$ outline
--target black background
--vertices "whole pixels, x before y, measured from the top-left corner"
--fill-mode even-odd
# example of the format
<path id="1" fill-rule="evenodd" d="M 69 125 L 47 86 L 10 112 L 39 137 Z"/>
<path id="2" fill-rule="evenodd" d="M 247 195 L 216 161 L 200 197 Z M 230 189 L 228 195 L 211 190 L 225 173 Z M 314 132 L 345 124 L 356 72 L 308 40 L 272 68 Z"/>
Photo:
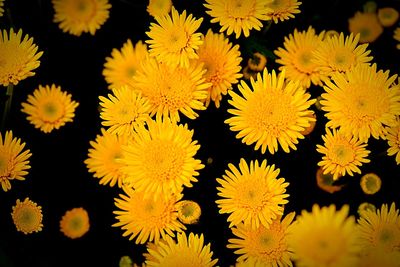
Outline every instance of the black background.
<path id="1" fill-rule="evenodd" d="M 54 12 L 50 1 L 15 1 L 5 0 L 5 8 L 10 11 L 1 18 L 1 29 L 9 29 L 10 23 L 33 38 L 43 55 L 40 59 L 41 64 L 35 75 L 20 82 L 14 89 L 13 101 L 6 129 L 12 129 L 15 136 L 21 138 L 33 154 L 30 160 L 32 168 L 24 181 L 13 181 L 11 191 L 0 193 L 0 266 L 117 266 L 121 256 L 129 254 L 137 263 L 141 262 L 145 246 L 135 244 L 126 237 L 122 237 L 123 230 L 110 226 L 117 221 L 112 213 L 115 209 L 114 200 L 122 190 L 117 187 L 101 186 L 88 170 L 83 162 L 87 157 L 89 144 L 100 132 L 101 122 L 98 110 L 98 96 L 109 93 L 102 72 L 106 57 L 111 55 L 112 48 L 120 49 L 129 37 L 133 43 L 147 39 L 146 32 L 152 19 L 146 11 L 147 1 L 111 1 L 110 17 L 94 36 L 85 33 L 78 37 L 62 32 L 52 20 Z M 206 111 L 199 112 L 200 116 L 197 120 L 182 119 L 181 123 L 188 123 L 201 147 L 196 157 L 205 162 L 210 157 L 214 160 L 200 171 L 199 181 L 190 189 L 185 189 L 185 198 L 197 201 L 202 206 L 202 215 L 197 225 L 187 226 L 189 232 L 204 233 L 206 242 L 211 242 L 211 248 L 221 267 L 233 264 L 237 256 L 225 246 L 232 235 L 226 221 L 227 215 L 219 215 L 215 202 L 217 195 L 215 178 L 222 176 L 229 163 L 238 164 L 240 158 L 261 161 L 265 158 L 281 170 L 280 176 L 289 182 L 288 192 L 290 196 L 285 212 L 307 210 L 315 203 L 326 205 L 334 203 L 339 207 L 346 203 L 350 205 L 351 213 L 355 215 L 359 204 L 367 200 L 377 206 L 399 200 L 400 171 L 393 157 L 386 156 L 387 141 L 370 139 L 369 146 L 371 163 L 362 165 L 363 173 L 376 172 L 383 180 L 381 191 L 372 196 L 364 195 L 359 186 L 360 175 L 342 178 L 341 182 L 346 185 L 342 191 L 332 194 L 320 190 L 315 183 L 315 174 L 321 155 L 315 151 L 316 144 L 322 144 L 321 138 L 326 120 L 321 112 L 317 110 L 317 123 L 315 131 L 299 143 L 296 150 L 288 154 L 281 151 L 273 155 L 265 154 L 241 143 L 223 122 L 227 117 L 227 97 L 223 97 L 220 109 L 215 109 L 213 102 Z M 318 31 L 332 29 L 348 33 L 347 21 L 357 10 L 361 10 L 364 1 L 304 1 L 300 8 L 302 12 L 293 19 L 273 25 L 263 39 L 266 49 L 272 51 L 283 45 L 283 38 L 295 29 L 305 30 L 311 25 Z M 21 104 L 40 85 L 49 85 L 53 83 L 72 93 L 72 99 L 80 103 L 76 111 L 74 121 L 48 134 L 35 129 L 26 119 L 26 115 L 21 112 Z M 24 200 L 26 196 L 42 206 L 44 227 L 41 232 L 25 235 L 14 228 L 10 213 L 17 199 Z M 390 70 L 390 75 L 398 73 L 399 51 L 395 47 L 397 42 L 393 38 L 394 26 L 386 29 L 377 41 L 368 46 L 379 69 Z M 70 240 L 59 231 L 59 221 L 65 211 L 75 207 L 83 207 L 88 211 L 91 225 L 90 231 L 80 239 Z M 200 29 L 204 34 L 210 26 L 215 32 L 219 30 L 219 25 L 209 23 L 210 18 L 205 12 L 203 1 L 185 0 L 172 0 L 179 13 L 185 9 L 197 18 L 205 17 Z M 230 38 L 232 43 L 241 45 L 244 67 L 249 55 L 246 51 L 246 38 L 242 37 L 238 39 Z M 399 1 L 378 1 L 379 6 L 399 6 Z M 311 86 L 310 91 L 314 98 L 322 92 L 322 88 Z M 278 67 L 270 58 L 267 67 L 274 70 Z M 260 32 L 251 31 L 251 37 L 260 38 Z M 0 88 L 1 98 L 6 92 Z"/>

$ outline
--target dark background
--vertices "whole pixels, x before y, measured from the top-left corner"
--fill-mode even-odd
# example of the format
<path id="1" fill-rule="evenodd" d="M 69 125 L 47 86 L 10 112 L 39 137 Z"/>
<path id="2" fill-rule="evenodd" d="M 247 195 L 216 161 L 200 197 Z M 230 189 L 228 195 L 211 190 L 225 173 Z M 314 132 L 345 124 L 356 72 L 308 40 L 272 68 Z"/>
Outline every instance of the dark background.
<path id="1" fill-rule="evenodd" d="M 30 159 L 31 168 L 25 181 L 12 181 L 12 189 L 7 192 L 0 192 L 0 266 L 42 266 L 117 266 L 121 256 L 130 255 L 136 263 L 141 262 L 145 246 L 135 244 L 126 237 L 122 237 L 123 230 L 110 226 L 117 221 L 112 213 L 115 209 L 114 200 L 122 190 L 117 187 L 101 186 L 88 170 L 83 162 L 87 157 L 89 144 L 100 132 L 101 122 L 98 110 L 98 96 L 109 94 L 102 72 L 106 57 L 111 55 L 112 48 L 120 49 L 129 37 L 133 43 L 147 39 L 146 32 L 152 19 L 146 11 L 147 1 L 111 1 L 110 17 L 94 36 L 84 33 L 79 37 L 64 33 L 52 21 L 54 12 L 50 1 L 14 1 L 6 0 L 4 8 L 11 12 L 9 18 L 6 13 L 0 20 L 1 29 L 9 29 L 10 21 L 15 29 L 23 28 L 23 33 L 34 38 L 34 42 L 44 54 L 40 59 L 41 64 L 35 75 L 20 82 L 14 89 L 13 101 L 6 129 L 12 129 L 15 136 L 21 138 L 33 155 Z M 237 256 L 225 246 L 232 235 L 226 221 L 227 214 L 219 215 L 215 202 L 217 195 L 215 178 L 223 176 L 228 163 L 238 164 L 240 158 L 261 161 L 265 158 L 281 170 L 280 176 L 289 182 L 288 192 L 290 196 L 285 212 L 307 210 L 315 203 L 326 205 L 334 203 L 339 207 L 346 203 L 350 204 L 351 213 L 355 216 L 358 205 L 366 200 L 378 206 L 399 200 L 399 187 L 400 171 L 393 158 L 386 155 L 387 141 L 371 139 L 369 145 L 371 163 L 362 165 L 363 173 L 374 172 L 380 176 L 383 182 L 381 191 L 372 196 L 364 195 L 359 185 L 360 174 L 340 180 L 345 186 L 342 191 L 332 194 L 323 191 L 316 186 L 315 174 L 321 155 L 315 151 L 316 144 L 322 144 L 321 136 L 326 121 L 322 113 L 313 107 L 317 114 L 316 130 L 297 145 L 297 150 L 286 154 L 280 149 L 275 155 L 265 154 L 241 143 L 223 122 L 227 117 L 227 97 L 223 97 L 220 109 L 215 109 L 213 102 L 206 111 L 199 112 L 200 116 L 197 120 L 182 119 L 181 123 L 188 123 L 201 147 L 196 157 L 205 162 L 210 157 L 214 160 L 200 171 L 199 181 L 190 189 L 185 189 L 185 198 L 197 201 L 202 206 L 202 215 L 197 225 L 187 226 L 188 231 L 205 234 L 206 243 L 211 242 L 211 248 L 221 267 L 233 264 Z M 272 51 L 283 45 L 283 38 L 295 29 L 305 30 L 311 25 L 318 31 L 332 29 L 348 33 L 347 21 L 357 10 L 361 10 L 364 1 L 306 1 L 300 6 L 301 12 L 293 19 L 273 25 L 264 37 L 257 31 L 251 31 L 251 37 L 263 41 L 266 49 Z M 26 119 L 26 115 L 21 112 L 21 104 L 39 86 L 55 83 L 71 94 L 73 99 L 80 104 L 76 110 L 74 121 L 48 134 L 35 129 Z M 11 218 L 11 210 L 17 199 L 25 200 L 25 196 L 42 206 L 44 229 L 40 232 L 26 235 L 16 230 Z M 394 26 L 386 29 L 377 41 L 368 46 L 379 69 L 390 70 L 390 75 L 398 73 L 399 51 L 395 47 L 397 42 L 393 38 Z M 70 240 L 59 231 L 59 221 L 65 211 L 75 207 L 83 207 L 88 211 L 91 225 L 89 232 L 80 239 Z M 200 31 L 204 33 L 211 27 L 217 33 L 219 25 L 209 23 L 210 18 L 202 5 L 205 1 L 181 0 L 172 0 L 180 13 L 185 9 L 197 18 L 204 17 Z M 244 67 L 248 58 L 249 39 L 242 37 L 238 39 L 231 38 L 232 43 L 240 43 Z M 378 1 L 379 6 L 399 6 L 399 1 Z M 312 86 L 309 91 L 315 98 L 322 92 L 322 88 Z M 268 59 L 268 69 L 278 69 L 272 58 Z M 6 88 L 0 91 L 3 101 Z"/>

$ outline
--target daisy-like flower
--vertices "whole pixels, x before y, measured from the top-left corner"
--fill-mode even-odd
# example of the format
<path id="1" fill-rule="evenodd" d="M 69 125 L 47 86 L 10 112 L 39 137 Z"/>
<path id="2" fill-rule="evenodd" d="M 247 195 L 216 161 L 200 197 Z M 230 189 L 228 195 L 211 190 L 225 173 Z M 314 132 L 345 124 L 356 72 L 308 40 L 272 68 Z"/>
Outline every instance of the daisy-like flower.
<path id="1" fill-rule="evenodd" d="M 206 246 L 204 243 L 204 234 L 199 234 L 201 235 L 191 233 L 187 236 L 185 232 L 177 234 L 177 241 L 168 236 L 163 240 L 165 241 L 158 244 L 157 249 L 150 249 L 148 252 L 150 259 L 146 259 L 146 266 L 172 267 L 179 266 L 195 266 L 208 267 L 215 266 L 218 260 L 219 259 L 212 259 L 213 253 L 209 242 Z"/>
<path id="2" fill-rule="evenodd" d="M 363 175 L 360 180 L 360 186 L 364 193 L 367 194 L 371 195 L 376 193 L 381 189 L 381 185 L 382 183 L 381 179 L 377 174 L 373 173 L 367 173 Z"/>
<path id="3" fill-rule="evenodd" d="M 393 37 L 395 40 L 400 42 L 400 27 L 398 27 L 394 30 Z M 400 44 L 399 42 L 396 46 L 397 49 L 400 49 Z"/>
<path id="4" fill-rule="evenodd" d="M 273 1 L 266 5 L 266 8 L 273 10 L 267 13 L 267 15 L 275 22 L 273 23 L 277 23 L 280 21 L 289 20 L 287 19 L 294 18 L 296 13 L 297 14 L 301 13 L 299 7 L 302 3 L 300 1 L 294 0 L 271 0 Z"/>
<path id="5" fill-rule="evenodd" d="M 322 145 L 317 144 L 317 151 L 323 155 L 322 160 L 317 164 L 323 168 L 323 175 L 328 173 L 333 174 L 333 180 L 337 180 L 338 178 L 347 174 L 353 177 L 353 172 L 361 174 L 361 170 L 358 168 L 364 163 L 368 163 L 371 161 L 366 157 L 369 155 L 370 151 L 366 149 L 367 144 L 357 139 L 356 137 L 343 134 L 341 130 L 333 129 L 332 131 L 328 128 L 326 128 L 326 134 L 322 136 L 324 144 Z"/>
<path id="6" fill-rule="evenodd" d="M 182 195 L 177 196 L 172 194 L 165 198 L 157 198 L 157 199 L 145 197 L 144 193 L 136 191 L 130 187 L 123 186 L 124 194 L 119 194 L 119 198 L 115 198 L 115 206 L 121 209 L 113 212 L 118 222 L 112 225 L 114 227 L 120 227 L 125 231 L 122 236 L 130 236 L 129 240 L 136 238 L 135 243 L 138 244 L 144 244 L 148 241 L 157 243 L 160 239 L 165 240 L 167 236 L 175 236 L 174 231 L 181 232 L 187 228 L 178 220 L 178 216 L 176 208 L 176 203 L 181 199 Z"/>
<path id="7" fill-rule="evenodd" d="M 22 40 L 22 29 L 15 33 L 12 27 L 8 33 L 6 30 L 0 30 L 0 60 L 1 64 L 0 73 L 0 85 L 7 86 L 10 84 L 17 85 L 22 80 L 35 74 L 34 70 L 40 66 L 40 62 L 39 60 L 43 53 L 42 51 L 38 52 L 38 46 L 33 43 L 33 38 L 25 34 Z"/>
<path id="8" fill-rule="evenodd" d="M 187 68 L 178 67 L 174 68 L 169 67 L 165 64 L 157 62 L 154 58 L 149 58 L 146 62 L 134 77 L 134 88 L 138 88 L 142 95 L 148 99 L 151 107 L 150 116 L 156 115 L 156 119 L 169 118 L 174 122 L 179 122 L 180 119 L 179 112 L 191 119 L 196 119 L 198 115 L 195 110 L 205 110 L 204 102 L 208 94 L 208 88 L 213 84 L 205 82 L 204 74 L 206 70 L 202 68 L 202 64 L 192 64 Z"/>
<path id="9" fill-rule="evenodd" d="M 252 90 L 243 80 L 238 87 L 242 95 L 240 96 L 231 90 L 229 93 L 232 99 L 227 101 L 236 109 L 228 109 L 228 113 L 234 115 L 224 121 L 229 124 L 232 131 L 239 131 L 235 138 L 243 138 L 242 142 L 248 145 L 255 143 L 255 150 L 261 148 L 261 152 L 264 154 L 267 148 L 272 155 L 278 150 L 278 143 L 286 153 L 290 153 L 290 148 L 296 150 L 296 145 L 299 139 L 305 138 L 301 133 L 316 119 L 312 117 L 312 111 L 308 109 L 315 101 L 315 99 L 310 99 L 311 95 L 300 86 L 299 82 L 285 81 L 285 69 L 278 76 L 273 69 L 271 75 L 265 68 L 262 77 L 259 73 L 255 82 L 252 78 L 251 81 Z"/>
<path id="10" fill-rule="evenodd" d="M 184 186 L 188 187 L 192 187 L 192 182 L 197 182 L 198 171 L 204 167 L 200 160 L 193 158 L 200 147 L 197 141 L 192 139 L 194 131 L 188 129 L 187 125 L 179 125 L 167 119 L 166 120 L 148 121 L 146 126 L 144 125 L 137 127 L 129 144 L 123 147 L 123 157 L 121 161 L 124 165 L 121 170 L 127 174 L 127 180 L 136 190 L 156 198 L 163 195 L 167 197 L 172 193 L 180 194 Z"/>
<path id="11" fill-rule="evenodd" d="M 106 0 L 52 0 L 52 4 L 55 11 L 53 20 L 55 23 L 59 23 L 59 27 L 63 32 L 67 32 L 78 37 L 83 33 L 89 32 L 93 36 L 109 18 L 109 9 L 111 8 L 111 4 Z"/>
<path id="12" fill-rule="evenodd" d="M 313 29 L 310 25 L 307 31 L 299 31 L 295 29 L 293 34 L 289 34 L 289 36 L 285 36 L 283 46 L 278 48 L 274 52 L 277 57 L 276 63 L 280 64 L 279 70 L 285 69 L 286 71 L 287 78 L 293 81 L 299 81 L 304 88 L 307 89 L 311 86 L 311 83 L 315 85 L 322 86 L 322 82 L 327 76 L 320 70 L 319 66 L 314 59 L 315 58 L 314 51 L 318 49 L 322 44 L 325 33 L 323 32 L 317 35 L 314 28 Z"/>
<path id="13" fill-rule="evenodd" d="M 22 202 L 17 198 L 16 205 L 12 207 L 12 218 L 17 230 L 26 234 L 30 234 L 34 232 L 38 232 L 41 231 L 43 226 L 42 221 L 43 217 L 42 212 L 42 208 L 32 201 L 28 197 Z"/>
<path id="14" fill-rule="evenodd" d="M 386 132 L 385 138 L 387 141 L 389 147 L 387 150 L 387 155 L 390 156 L 394 156 L 395 154 L 395 159 L 398 166 L 400 163 L 400 119 L 398 116 L 396 119 L 396 123 L 390 127 L 388 129 L 387 134 Z"/>
<path id="15" fill-rule="evenodd" d="M 98 184 L 105 185 L 109 184 L 112 188 L 116 183 L 120 188 L 126 181 L 126 174 L 121 169 L 124 165 L 119 161 L 123 156 L 123 151 L 122 146 L 127 144 L 129 139 L 128 135 L 117 135 L 109 132 L 102 128 L 101 131 L 101 135 L 97 135 L 96 140 L 90 142 L 91 147 L 88 151 L 88 158 L 84 161 L 90 173 L 93 173 L 93 177 L 100 179 Z"/>
<path id="16" fill-rule="evenodd" d="M 255 229 L 243 225 L 245 224 L 240 224 L 236 227 L 232 228 L 232 232 L 237 238 L 229 239 L 227 247 L 235 250 L 235 254 L 241 255 L 237 258 L 237 262 L 246 261 L 247 266 L 274 266 L 278 267 L 283 266 L 292 266 L 291 258 L 292 256 L 292 252 L 288 246 L 287 242 L 288 230 L 294 218 L 295 213 L 291 212 L 282 219 L 278 218 L 271 223 L 268 228 L 262 225 Z"/>
<path id="17" fill-rule="evenodd" d="M 377 16 L 380 23 L 383 27 L 390 27 L 394 25 L 397 21 L 399 18 L 399 13 L 395 8 L 391 7 L 382 7 L 384 8 L 379 8 L 377 12 Z"/>
<path id="18" fill-rule="evenodd" d="M 383 28 L 378 19 L 377 13 L 373 12 L 363 12 L 357 11 L 353 17 L 349 18 L 348 23 L 349 31 L 355 34 L 360 34 L 359 43 L 371 43 L 375 41 L 383 32 Z"/>
<path id="19" fill-rule="evenodd" d="M 333 73 L 343 73 L 353 68 L 354 66 L 372 61 L 373 57 L 368 55 L 370 54 L 371 50 L 367 50 L 368 43 L 363 44 L 359 44 L 360 34 L 355 35 L 352 33 L 345 38 L 342 31 L 339 36 L 333 36 L 329 38 L 324 38 L 324 40 L 315 52 L 313 58 L 315 62 L 324 73 L 331 77 Z"/>
<path id="20" fill-rule="evenodd" d="M 4 0 L 0 0 L 0 17 L 3 16 L 4 12 L 4 7 L 3 9 L 4 4 Z"/>
<path id="21" fill-rule="evenodd" d="M 226 37 L 222 34 L 214 34 L 210 28 L 205 36 L 204 41 L 197 52 L 199 57 L 198 61 L 204 64 L 204 68 L 207 70 L 204 75 L 205 81 L 213 84 L 208 89 L 208 95 L 204 102 L 207 108 L 211 100 L 214 101 L 216 107 L 218 108 L 223 95 L 227 94 L 228 90 L 232 89 L 232 85 L 238 83 L 238 80 L 243 76 L 240 72 L 241 68 L 240 64 L 242 59 L 240 56 L 239 45 L 232 45 Z"/>
<path id="22" fill-rule="evenodd" d="M 49 133 L 55 129 L 58 129 L 63 126 L 68 122 L 72 122 L 75 115 L 75 109 L 78 107 L 79 103 L 71 99 L 72 95 L 64 91 L 62 91 L 60 86 L 52 84 L 51 86 L 47 85 L 44 86 L 40 85 L 33 93 L 33 95 L 28 95 L 27 102 L 22 103 L 22 112 L 27 114 L 27 120 L 37 128 L 45 133 Z"/>
<path id="23" fill-rule="evenodd" d="M 247 38 L 250 34 L 250 30 L 254 29 L 260 31 L 263 25 L 262 22 L 270 19 L 270 17 L 266 14 L 272 10 L 266 7 L 272 0 L 245 0 L 247 1 L 239 0 L 206 0 L 205 7 L 207 8 L 206 13 L 212 16 L 211 23 L 219 23 L 221 27 L 220 32 L 226 31 L 227 35 L 235 34 L 236 39 L 238 39 L 242 33 Z"/>
<path id="24" fill-rule="evenodd" d="M 150 15 L 155 18 L 156 17 L 166 16 L 171 11 L 172 5 L 172 0 L 149 0 L 149 4 L 148 4 L 146 9 L 149 14 Z"/>
<path id="25" fill-rule="evenodd" d="M 226 213 L 230 214 L 227 220 L 230 223 L 229 227 L 235 226 L 243 222 L 245 226 L 255 229 L 261 225 L 269 229 L 271 222 L 283 214 L 283 205 L 288 203 L 287 198 L 290 194 L 285 194 L 288 184 L 283 177 L 279 178 L 280 168 L 275 168 L 275 165 L 267 165 L 267 161 L 263 160 L 260 166 L 257 160 L 253 161 L 248 165 L 243 157 L 239 164 L 239 169 L 232 164 L 227 165 L 229 168 L 221 178 L 217 178 L 217 182 L 221 185 L 217 187 L 218 195 L 223 198 L 216 200 L 221 214 Z"/>
<path id="26" fill-rule="evenodd" d="M 181 222 L 185 224 L 193 224 L 197 223 L 201 215 L 201 209 L 200 205 L 196 202 L 189 200 L 182 200 L 177 203 L 178 217 Z"/>
<path id="27" fill-rule="evenodd" d="M 148 56 L 147 46 L 141 41 L 139 41 L 133 46 L 132 42 L 129 38 L 123 45 L 120 50 L 114 48 L 111 53 L 111 57 L 106 57 L 106 61 L 104 65 L 104 68 L 102 73 L 105 78 L 106 82 L 109 84 L 108 89 L 118 88 L 131 84 L 132 84 L 132 77 L 140 67 L 141 62 Z"/>
<path id="28" fill-rule="evenodd" d="M 29 164 L 29 159 L 32 155 L 29 149 L 23 150 L 26 144 L 20 141 L 22 140 L 18 138 L 13 138 L 12 131 L 6 131 L 4 139 L 0 131 L 0 181 L 3 191 L 7 191 L 11 189 L 11 180 L 25 180 L 25 176 L 29 173 L 26 171 L 32 167 Z"/>
<path id="29" fill-rule="evenodd" d="M 384 72 L 381 70 L 377 71 L 376 64 L 371 65 L 365 64 L 359 64 L 349 71 L 345 73 L 335 73 L 332 77 L 332 81 L 327 81 L 324 87 L 325 93 L 321 94 L 322 99 L 320 102 L 322 106 L 322 110 L 326 112 L 325 116 L 328 118 L 327 127 L 336 128 L 340 127 L 344 134 L 353 136 L 360 139 L 360 141 L 367 142 L 371 135 L 376 139 L 384 138 L 387 131 L 386 126 L 390 126 L 396 124 L 396 116 L 400 115 L 400 85 L 393 82 L 396 80 L 397 75 L 389 76 L 389 71 Z"/>
<path id="30" fill-rule="evenodd" d="M 311 213 L 305 210 L 301 211 L 301 215 L 296 217 L 296 223 L 292 224 L 289 230 L 289 235 L 288 239 L 289 246 L 293 251 L 293 258 L 297 266 L 320 267 L 328 267 L 332 266 L 339 267 L 351 267 L 356 265 L 359 248 L 357 242 L 357 231 L 355 220 L 353 216 L 348 216 L 349 209 L 348 205 L 344 205 L 338 212 L 334 204 L 327 207 L 320 208 L 318 204 L 314 204 Z"/>
<path id="31" fill-rule="evenodd" d="M 149 55 L 156 57 L 158 61 L 162 62 L 171 67 L 174 67 L 178 65 L 185 68 L 189 67 L 189 63 L 190 59 L 197 59 L 198 55 L 195 53 L 203 42 L 201 32 L 196 32 L 200 26 L 204 18 L 195 19 L 192 14 L 186 15 L 186 9 L 180 15 L 177 10 L 172 6 L 171 13 L 164 16 L 156 17 L 155 19 L 157 23 L 152 22 L 150 25 L 150 30 L 146 33 L 150 40 L 145 40 L 149 45 Z"/>
<path id="32" fill-rule="evenodd" d="M 101 96 L 99 97 L 101 109 L 100 116 L 102 120 L 102 126 L 110 127 L 106 130 L 113 134 L 122 135 L 130 135 L 136 126 L 144 124 L 150 117 L 149 115 L 151 107 L 147 99 L 143 98 L 140 94 L 134 91 L 133 89 L 126 86 L 121 86 L 123 87 L 112 89 L 113 94 L 108 94 L 108 98 Z"/>
<path id="33" fill-rule="evenodd" d="M 67 211 L 66 212 L 62 217 L 60 221 L 60 231 L 66 236 L 72 239 L 80 238 L 81 237 L 88 232 L 90 227 L 89 218 L 87 211 L 83 208 L 82 207 L 78 207 Z"/>

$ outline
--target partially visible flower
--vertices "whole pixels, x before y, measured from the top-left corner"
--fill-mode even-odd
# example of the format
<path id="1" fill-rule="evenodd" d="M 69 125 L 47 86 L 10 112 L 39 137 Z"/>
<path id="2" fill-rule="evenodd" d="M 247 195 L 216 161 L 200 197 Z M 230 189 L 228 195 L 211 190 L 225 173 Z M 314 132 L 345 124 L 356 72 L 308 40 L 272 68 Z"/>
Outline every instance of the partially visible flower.
<path id="1" fill-rule="evenodd" d="M 388 130 L 385 136 L 385 138 L 387 141 L 389 147 L 387 150 L 387 155 L 390 156 L 395 156 L 395 160 L 397 165 L 399 165 L 400 163 L 400 119 L 398 116 L 396 119 L 396 123 L 388 128 Z"/>
<path id="2" fill-rule="evenodd" d="M 257 76 L 258 71 L 254 71 L 250 69 L 250 67 L 246 65 L 242 70 L 243 78 L 247 80 L 250 80 L 251 78 L 256 80 Z"/>
<path id="3" fill-rule="evenodd" d="M 66 236 L 72 239 L 80 238 L 88 232 L 90 227 L 89 218 L 87 211 L 81 207 L 77 207 L 79 208 L 74 208 L 65 212 L 60 221 L 60 231 Z"/>
<path id="4" fill-rule="evenodd" d="M 248 59 L 247 64 L 247 65 L 251 70 L 256 72 L 261 71 L 265 68 L 267 61 L 267 60 L 266 56 L 259 52 L 254 52 L 252 55 L 252 57 Z"/>
<path id="5" fill-rule="evenodd" d="M 329 173 L 324 174 L 323 172 L 323 168 L 322 167 L 318 167 L 316 174 L 316 176 L 317 186 L 321 189 L 327 192 L 332 194 L 341 190 L 343 186 L 341 185 L 336 185 L 334 184 L 335 180 L 333 178 L 333 174 Z"/>
<path id="6" fill-rule="evenodd" d="M 381 188 L 381 186 L 382 182 L 380 177 L 374 173 L 367 173 L 363 175 L 360 180 L 360 186 L 364 193 L 367 194 L 371 195 L 377 193 Z"/>
<path id="7" fill-rule="evenodd" d="M 313 132 L 316 125 L 317 119 L 316 115 L 314 111 L 311 111 L 311 114 L 307 115 L 314 119 L 315 120 L 310 121 L 310 125 L 302 131 L 300 133 L 304 136 L 306 136 L 312 133 Z"/>
<path id="8" fill-rule="evenodd" d="M 297 0 L 271 0 L 273 1 L 265 5 L 266 8 L 270 8 L 272 11 L 267 12 L 267 16 L 271 18 L 274 22 L 275 23 L 281 22 L 295 17 L 295 14 L 297 14 L 301 13 L 299 6 L 303 3 Z"/>
<path id="9" fill-rule="evenodd" d="M 37 205 L 37 203 L 33 202 L 28 197 L 22 202 L 17 198 L 16 205 L 12 207 L 12 218 L 17 230 L 26 234 L 30 234 L 34 232 L 37 232 L 41 231 L 43 226 L 42 221 L 43 217 L 42 212 L 42 207 Z"/>
<path id="10" fill-rule="evenodd" d="M 388 251 L 382 248 L 378 247 L 369 247 L 361 252 L 358 258 L 358 261 L 355 267 L 378 267 L 376 266 L 383 267 L 400 267 L 400 250 Z"/>
<path id="11" fill-rule="evenodd" d="M 3 9 L 4 3 L 5 0 L 0 0 L 0 17 L 3 16 L 4 12 L 4 7 Z"/>
<path id="12" fill-rule="evenodd" d="M 377 212 L 376 211 L 376 206 L 373 204 L 368 202 L 365 202 L 361 203 L 358 207 L 357 212 L 359 216 L 362 216 L 362 212 L 363 213 L 367 211 Z"/>
<path id="13" fill-rule="evenodd" d="M 400 42 L 400 27 L 397 27 L 394 31 L 393 38 L 396 40 Z M 400 44 L 399 42 L 396 46 L 397 49 L 400 49 Z"/>
<path id="14" fill-rule="evenodd" d="M 146 10 L 149 14 L 150 15 L 155 18 L 156 17 L 166 16 L 171 11 L 172 5 L 172 0 L 149 0 Z"/>
<path id="15" fill-rule="evenodd" d="M 383 28 L 379 21 L 376 13 L 372 12 L 363 12 L 357 11 L 353 17 L 349 18 L 348 23 L 349 31 L 354 34 L 360 34 L 360 38 L 359 43 L 371 43 L 375 41 L 383 32 Z"/>
<path id="16" fill-rule="evenodd" d="M 187 224 L 193 224 L 197 223 L 201 215 L 201 208 L 199 204 L 197 202 L 189 200 L 181 200 L 176 205 L 178 213 L 178 218 L 182 223 Z"/>
<path id="17" fill-rule="evenodd" d="M 340 34 L 335 30 L 328 30 L 325 32 L 324 39 L 323 38 L 324 42 L 326 40 L 329 38 L 335 37 L 339 38 Z"/>
<path id="18" fill-rule="evenodd" d="M 390 27 L 394 25 L 397 21 L 399 18 L 399 13 L 395 8 L 391 7 L 382 7 L 384 8 L 379 8 L 377 12 L 377 16 L 380 23 L 383 27 Z"/>

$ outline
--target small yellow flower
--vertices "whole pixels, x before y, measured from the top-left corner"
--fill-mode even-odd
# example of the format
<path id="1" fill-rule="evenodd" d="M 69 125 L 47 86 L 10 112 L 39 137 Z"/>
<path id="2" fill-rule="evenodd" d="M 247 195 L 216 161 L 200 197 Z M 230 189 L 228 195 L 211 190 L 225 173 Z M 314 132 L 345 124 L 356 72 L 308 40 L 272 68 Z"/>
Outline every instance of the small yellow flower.
<path id="1" fill-rule="evenodd" d="M 0 17 L 2 17 L 4 13 L 4 7 L 3 9 L 4 3 L 5 0 L 0 0 Z"/>
<path id="2" fill-rule="evenodd" d="M 178 218 L 182 223 L 187 224 L 193 224 L 197 223 L 200 217 L 201 213 L 201 209 L 200 205 L 196 202 L 189 200 L 182 200 L 177 203 Z"/>
<path id="3" fill-rule="evenodd" d="M 394 30 L 393 37 L 395 40 L 400 42 L 400 27 L 398 27 Z M 396 46 L 397 49 L 400 49 L 400 44 L 399 42 Z"/>
<path id="4" fill-rule="evenodd" d="M 354 34 L 360 34 L 360 38 L 359 43 L 371 43 L 375 41 L 383 32 L 383 28 L 379 21 L 376 13 L 370 12 L 363 12 L 357 11 L 354 16 L 349 19 L 348 22 L 349 31 Z"/>
<path id="5" fill-rule="evenodd" d="M 382 182 L 380 177 L 374 173 L 367 173 L 362 176 L 360 180 L 360 185 L 364 193 L 367 194 L 371 195 L 376 193 L 380 190 Z"/>
<path id="6" fill-rule="evenodd" d="M 383 27 L 390 27 L 394 25 L 397 21 L 399 18 L 399 13 L 395 8 L 391 7 L 382 7 L 384 8 L 379 8 L 377 12 L 378 19 L 379 21 Z"/>
<path id="7" fill-rule="evenodd" d="M 171 11 L 172 5 L 172 0 L 149 0 L 149 4 L 148 4 L 146 9 L 149 14 L 154 18 L 158 16 L 159 17 L 169 15 L 167 14 Z"/>
<path id="8" fill-rule="evenodd" d="M 317 170 L 316 175 L 317 186 L 321 189 L 331 194 L 337 192 L 341 190 L 343 186 L 341 185 L 336 185 L 334 184 L 335 180 L 333 179 L 333 175 L 329 173 L 324 174 L 323 172 L 323 168 L 321 167 L 320 166 Z"/>
<path id="9" fill-rule="evenodd" d="M 32 201 L 28 197 L 22 202 L 17 198 L 16 205 L 12 207 L 12 213 L 11 213 L 13 221 L 18 231 L 25 233 L 23 234 L 28 234 L 41 231 L 43 226 L 42 221 L 43 217 L 42 212 L 42 208 Z"/>
<path id="10" fill-rule="evenodd" d="M 267 59 L 265 55 L 264 55 L 259 52 L 254 52 L 256 53 L 253 53 L 252 57 L 248 59 L 247 65 L 251 70 L 256 72 L 261 71 L 263 70 L 267 63 Z"/>
<path id="11" fill-rule="evenodd" d="M 60 231 L 66 236 L 72 239 L 80 238 L 81 237 L 89 231 L 90 226 L 89 221 L 89 217 L 87 212 L 84 208 L 80 207 L 78 208 L 74 208 L 70 210 L 66 211 L 66 212 L 62 217 L 60 221 Z"/>
<path id="12" fill-rule="evenodd" d="M 373 204 L 368 202 L 365 202 L 361 203 L 358 207 L 357 212 L 359 216 L 362 216 L 362 212 L 363 213 L 367 211 L 377 212 L 376 211 L 376 206 Z"/>

